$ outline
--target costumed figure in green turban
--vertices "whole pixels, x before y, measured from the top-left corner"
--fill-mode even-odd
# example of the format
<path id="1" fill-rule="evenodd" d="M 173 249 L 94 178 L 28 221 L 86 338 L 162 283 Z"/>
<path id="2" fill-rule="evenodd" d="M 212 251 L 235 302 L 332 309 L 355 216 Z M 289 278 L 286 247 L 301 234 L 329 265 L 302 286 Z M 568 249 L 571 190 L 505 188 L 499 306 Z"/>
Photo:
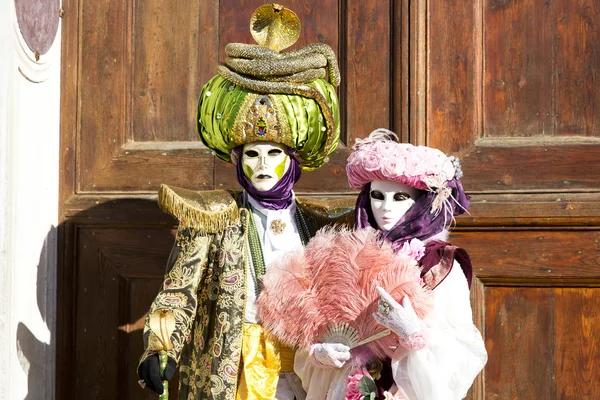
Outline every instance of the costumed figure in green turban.
<path id="1" fill-rule="evenodd" d="M 159 394 L 163 392 L 163 381 L 171 378 L 178 367 L 180 375 L 179 399 L 303 399 L 301 384 L 293 371 L 294 351 L 264 333 L 257 316 L 255 303 L 261 291 L 261 278 L 272 262 L 287 253 L 301 248 L 321 226 L 351 219 L 351 205 L 296 198 L 293 189 L 303 170 L 313 170 L 323 165 L 339 141 L 340 116 L 335 87 L 340 83 L 339 71 L 333 50 L 325 44 L 313 44 L 288 52 L 281 52 L 299 38 L 300 23 L 294 12 L 274 4 L 260 7 L 253 14 L 250 26 L 257 45 L 233 43 L 227 45 L 225 64 L 218 67 L 218 74 L 205 84 L 199 98 L 197 119 L 200 139 L 219 158 L 235 165 L 238 181 L 244 190 L 198 192 L 162 185 L 159 192 L 159 206 L 180 221 L 175 244 L 169 258 L 163 285 L 151 306 L 144 332 L 145 351 L 138 367 L 139 383 Z M 164 347 L 149 322 L 154 314 L 166 310 L 173 314 L 175 325 L 169 338 L 172 346 Z M 159 350 L 168 355 L 166 366 L 159 367 Z"/>

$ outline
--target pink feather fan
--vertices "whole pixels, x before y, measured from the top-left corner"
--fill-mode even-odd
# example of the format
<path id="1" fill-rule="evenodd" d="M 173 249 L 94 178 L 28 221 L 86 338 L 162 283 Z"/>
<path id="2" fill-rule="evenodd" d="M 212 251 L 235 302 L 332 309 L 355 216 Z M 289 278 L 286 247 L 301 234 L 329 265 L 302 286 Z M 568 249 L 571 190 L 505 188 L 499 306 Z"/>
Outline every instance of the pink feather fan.
<path id="1" fill-rule="evenodd" d="M 390 244 L 379 239 L 375 230 L 370 228 L 354 231 L 343 228 L 326 228 L 319 231 L 302 251 L 289 254 L 270 265 L 263 279 L 263 290 L 258 302 L 259 317 L 264 328 L 288 346 L 308 350 L 311 344 L 323 342 L 332 327 L 349 325 L 361 341 L 385 330 L 371 315 L 376 311 L 379 296 L 375 288 L 380 285 L 400 303 L 405 294 L 409 297 L 418 316 L 423 319 L 432 308 L 432 294 L 421 286 L 419 269 L 415 260 L 408 256 L 394 253 Z M 376 357 L 389 357 L 397 343 L 397 337 L 392 334 L 363 345 Z"/>

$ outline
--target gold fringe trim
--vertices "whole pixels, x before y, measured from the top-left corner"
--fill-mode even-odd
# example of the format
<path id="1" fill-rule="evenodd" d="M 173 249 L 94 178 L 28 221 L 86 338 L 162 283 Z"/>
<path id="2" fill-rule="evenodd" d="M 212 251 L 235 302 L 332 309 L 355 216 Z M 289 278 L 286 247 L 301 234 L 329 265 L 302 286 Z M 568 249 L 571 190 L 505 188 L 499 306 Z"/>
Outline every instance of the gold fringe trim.
<path id="1" fill-rule="evenodd" d="M 317 223 L 317 230 L 326 225 L 337 224 L 342 224 L 352 228 L 354 221 L 354 208 L 356 199 L 352 197 L 342 197 L 344 198 L 327 199 L 305 198 L 296 198 L 301 209 Z"/>
<path id="2" fill-rule="evenodd" d="M 240 218 L 239 209 L 234 199 L 231 194 L 225 191 L 208 191 L 198 192 L 162 184 L 159 189 L 158 198 L 159 207 L 165 212 L 178 219 L 182 225 L 197 229 L 201 232 L 206 233 L 213 233 L 222 232 L 229 226 Z"/>

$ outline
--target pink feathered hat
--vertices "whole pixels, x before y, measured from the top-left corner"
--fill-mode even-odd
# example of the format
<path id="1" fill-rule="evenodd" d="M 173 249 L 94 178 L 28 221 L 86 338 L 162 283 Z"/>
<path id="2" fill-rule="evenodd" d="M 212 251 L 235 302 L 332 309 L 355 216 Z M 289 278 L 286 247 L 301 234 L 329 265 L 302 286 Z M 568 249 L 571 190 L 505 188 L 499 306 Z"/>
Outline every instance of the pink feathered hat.
<path id="1" fill-rule="evenodd" d="M 405 143 L 398 143 L 396 134 L 386 129 L 376 129 L 365 139 L 357 139 L 352 152 L 348 159 L 346 168 L 349 186 L 354 189 L 361 189 L 370 182 L 377 180 L 393 181 L 423 190 L 430 191 L 445 185 L 453 179 L 462 177 L 462 173 L 458 159 L 452 156 L 449 157 L 439 150 L 423 146 L 416 146 Z"/>

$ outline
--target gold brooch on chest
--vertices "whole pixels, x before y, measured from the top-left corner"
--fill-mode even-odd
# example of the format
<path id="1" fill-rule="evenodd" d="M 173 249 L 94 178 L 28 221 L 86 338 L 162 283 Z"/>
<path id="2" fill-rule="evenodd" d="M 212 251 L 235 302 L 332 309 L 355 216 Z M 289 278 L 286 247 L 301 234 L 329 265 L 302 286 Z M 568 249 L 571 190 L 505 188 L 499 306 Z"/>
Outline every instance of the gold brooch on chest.
<path id="1" fill-rule="evenodd" d="M 286 225 L 287 224 L 280 219 L 275 219 L 271 221 L 269 228 L 274 234 L 278 235 L 284 232 Z"/>

